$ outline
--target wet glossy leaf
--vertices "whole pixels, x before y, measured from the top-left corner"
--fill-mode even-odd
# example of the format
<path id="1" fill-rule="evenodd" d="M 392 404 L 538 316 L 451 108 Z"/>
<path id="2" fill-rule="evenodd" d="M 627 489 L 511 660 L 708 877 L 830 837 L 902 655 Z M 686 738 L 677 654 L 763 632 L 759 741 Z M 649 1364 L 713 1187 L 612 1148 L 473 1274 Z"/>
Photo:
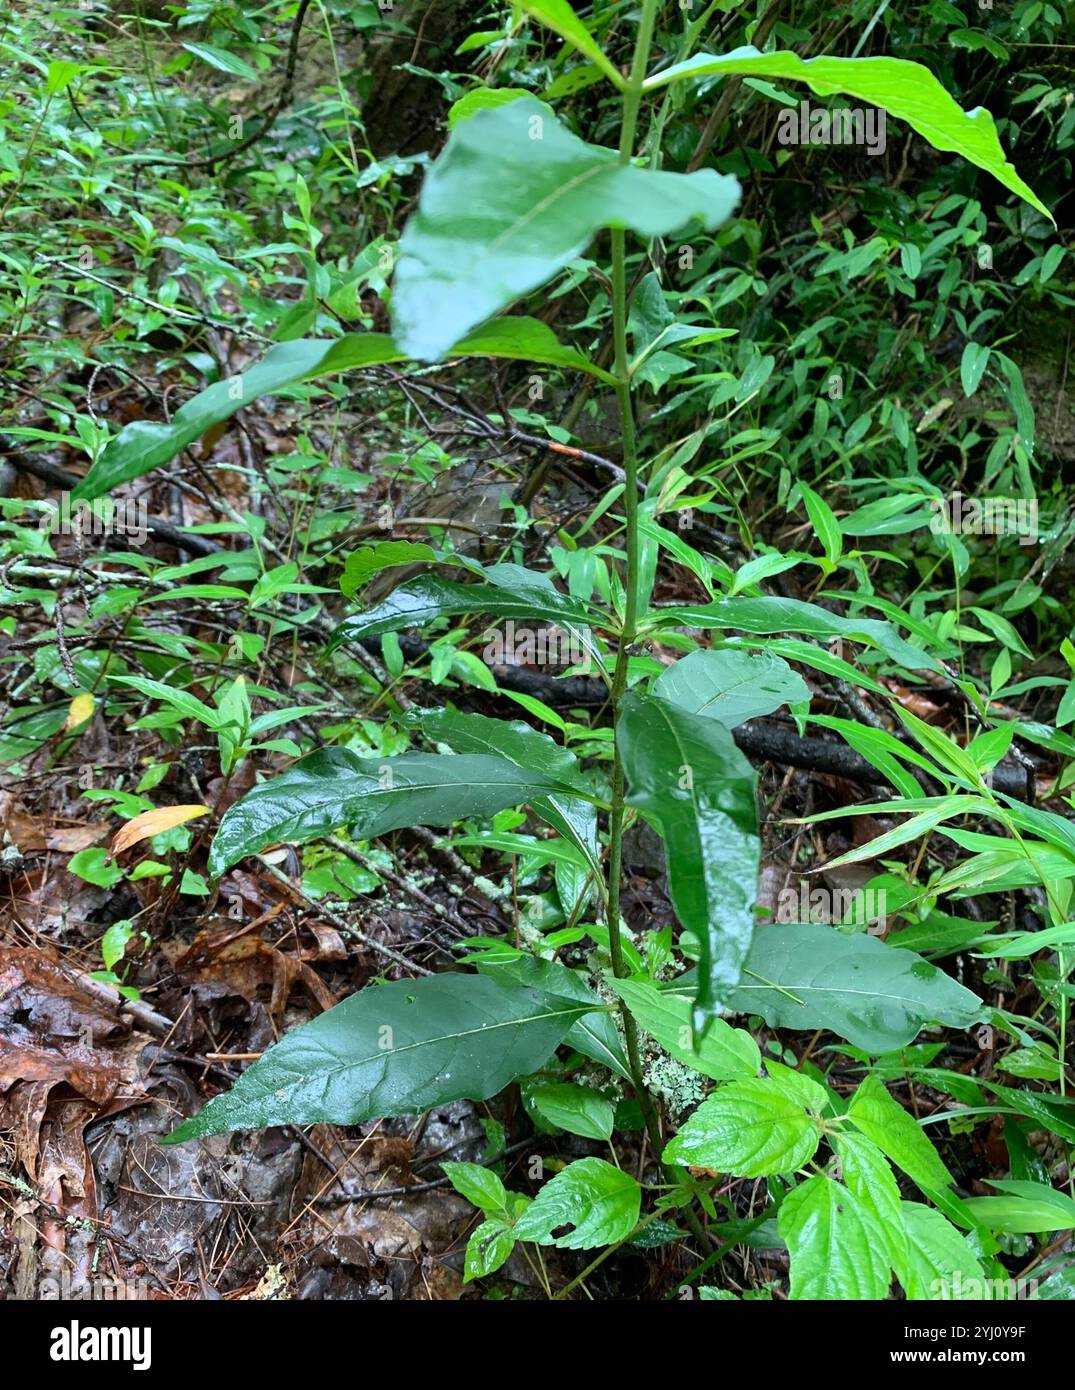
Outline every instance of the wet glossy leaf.
<path id="1" fill-rule="evenodd" d="M 550 1124 L 570 1133 L 594 1140 L 608 1140 L 613 1133 L 614 1106 L 592 1088 L 571 1083 L 552 1083 L 538 1087 L 532 1094 L 532 1101 L 543 1118 Z"/>
<path id="2" fill-rule="evenodd" d="M 653 985 L 640 980 L 609 980 L 611 985 L 625 1002 L 638 1023 L 674 1058 L 702 1074 L 716 1080 L 744 1079 L 757 1076 L 761 1065 L 760 1052 L 754 1039 L 744 1030 L 733 1028 L 722 1019 L 714 1019 L 702 1037 L 692 1039 L 691 1002 L 688 998 L 660 991 Z"/>
<path id="3" fill-rule="evenodd" d="M 395 339 L 407 354 L 426 361 L 442 357 L 462 335 L 545 281 L 585 249 L 596 232 L 605 227 L 629 227 L 644 237 L 661 236 L 695 222 L 710 230 L 728 218 L 739 199 L 737 180 L 706 169 L 686 176 L 620 164 L 617 151 L 583 142 L 560 123 L 547 105 L 530 96 L 480 112 L 454 127 L 445 149 L 426 176 L 417 209 L 404 230 L 393 289 L 392 316 Z"/>
<path id="4" fill-rule="evenodd" d="M 792 1173 L 807 1163 L 816 1150 L 821 1137 L 817 1121 L 800 1101 L 764 1078 L 730 1082 L 721 1086 L 697 1108 L 663 1152 L 665 1161 L 743 1177 L 756 1177 Z"/>
<path id="5" fill-rule="evenodd" d="M 770 714 L 784 704 L 810 700 L 811 692 L 805 681 L 781 658 L 770 653 L 728 649 L 695 651 L 677 661 L 659 676 L 651 692 L 690 713 L 715 718 L 730 729 L 750 719 Z"/>
<path id="6" fill-rule="evenodd" d="M 900 1217 L 907 1237 L 905 1258 L 902 1263 L 895 1263 L 896 1275 L 908 1298 L 917 1301 L 944 1299 L 961 1300 L 979 1300 L 985 1295 L 985 1274 L 968 1241 L 954 1225 L 939 1211 L 918 1203 L 901 1202 Z"/>
<path id="7" fill-rule="evenodd" d="M 699 1032 L 737 984 L 754 929 L 753 908 L 757 890 L 760 845 L 758 837 L 754 771 L 721 722 L 690 714 L 665 700 L 631 693 L 623 701 L 617 732 L 629 788 L 628 803 L 638 808 L 665 840 L 672 900 L 681 924 L 695 933 L 701 945 L 700 982 L 693 1017 Z"/>
<path id="8" fill-rule="evenodd" d="M 768 924 L 757 929 L 740 984 L 727 1000 L 729 1010 L 761 1014 L 770 1026 L 800 1030 L 827 1029 L 869 1052 L 880 1054 L 910 1043 L 925 1023 L 935 1020 L 956 1028 L 968 1028 L 981 1019 L 982 1005 L 974 994 L 911 951 L 888 946 L 869 934 L 845 935 L 826 925 L 804 924 Z"/>
<path id="9" fill-rule="evenodd" d="M 479 971 L 503 982 L 514 982 L 582 1002 L 589 1002 L 595 1010 L 605 1004 L 586 984 L 579 973 L 557 962 L 544 960 L 528 954 L 519 953 L 511 959 L 493 961 L 478 959 L 475 963 Z M 608 1067 L 629 1082 L 631 1077 L 617 1029 L 609 1013 L 595 1011 L 584 1015 L 571 1028 L 565 1039 L 565 1044 Z"/>
<path id="10" fill-rule="evenodd" d="M 283 1124 L 360 1124 L 374 1118 L 417 1113 L 458 1098 L 484 1099 L 543 1064 L 585 1007 L 577 1002 L 530 989 L 504 986 L 487 977 L 451 973 L 366 988 L 307 1024 L 289 1032 L 244 1073 L 229 1092 L 222 1094 L 166 1137 L 170 1144 L 209 1134 Z"/>
<path id="11" fill-rule="evenodd" d="M 575 755 L 523 721 L 505 721 L 478 714 L 441 709 L 422 712 L 417 719 L 424 734 L 435 743 L 443 743 L 459 754 L 487 754 L 509 760 L 521 767 L 586 791 Z M 530 800 L 533 811 L 579 848 L 597 875 L 601 873 L 595 808 L 577 797 L 549 796 Z"/>
<path id="12" fill-rule="evenodd" d="M 504 759 L 479 755 L 453 757 L 414 753 L 386 759 L 364 758 L 345 748 L 327 747 L 306 756 L 284 773 L 255 787 L 225 814 L 212 845 L 208 868 L 215 878 L 240 859 L 279 841 L 304 842 L 346 825 L 365 839 L 412 824 L 445 825 L 464 816 L 485 816 L 549 793 L 571 794 L 553 778 L 525 770 Z"/>
<path id="13" fill-rule="evenodd" d="M 892 1279 L 882 1234 L 875 1218 L 846 1187 L 818 1174 L 786 1195 L 778 1216 L 778 1229 L 790 1252 L 790 1298 L 806 1300 L 884 1300 Z"/>
<path id="14" fill-rule="evenodd" d="M 966 1201 L 974 1216 L 991 1229 L 1012 1233 L 1045 1234 L 1075 1228 L 1075 1201 L 1067 1194 L 1044 1184 L 1021 1180 L 1003 1180 L 989 1179 L 989 1184 L 1002 1192 L 1004 1196 L 971 1198 Z"/>
<path id="15" fill-rule="evenodd" d="M 857 1129 L 875 1144 L 918 1185 L 927 1189 L 948 1187 L 953 1179 L 926 1134 L 912 1116 L 890 1096 L 881 1080 L 875 1075 L 866 1078 L 853 1097 L 847 1113 L 849 1119 Z"/>
<path id="16" fill-rule="evenodd" d="M 577 1250 L 612 1244 L 627 1237 L 638 1222 L 641 1202 L 641 1188 L 633 1177 L 600 1158 L 584 1158 L 572 1163 L 543 1186 L 530 1206 L 513 1227 L 516 1239 Z M 565 1234 L 554 1236 L 553 1231 L 568 1225 L 574 1228 Z"/>

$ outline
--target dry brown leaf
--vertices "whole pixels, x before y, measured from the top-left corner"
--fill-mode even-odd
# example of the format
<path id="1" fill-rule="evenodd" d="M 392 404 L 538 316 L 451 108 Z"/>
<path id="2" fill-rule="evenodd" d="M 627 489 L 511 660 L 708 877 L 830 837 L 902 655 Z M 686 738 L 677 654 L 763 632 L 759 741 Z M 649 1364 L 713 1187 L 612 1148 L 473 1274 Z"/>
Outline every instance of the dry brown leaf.
<path id="1" fill-rule="evenodd" d="M 141 813 L 125 824 L 116 834 L 111 845 L 110 856 L 115 856 L 135 844 L 210 812 L 210 808 L 200 804 L 189 804 L 158 808 Z"/>

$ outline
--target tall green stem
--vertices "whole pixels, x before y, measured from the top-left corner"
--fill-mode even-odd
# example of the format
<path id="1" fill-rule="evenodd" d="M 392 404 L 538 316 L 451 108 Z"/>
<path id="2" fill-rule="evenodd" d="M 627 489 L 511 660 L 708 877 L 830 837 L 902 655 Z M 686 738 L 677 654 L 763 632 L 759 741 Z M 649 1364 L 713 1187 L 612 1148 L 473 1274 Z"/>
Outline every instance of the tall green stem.
<path id="1" fill-rule="evenodd" d="M 629 649 L 637 630 L 639 549 L 638 532 L 638 463 L 627 348 L 627 288 L 625 231 L 619 228 L 612 232 L 612 265 L 615 392 L 618 404 L 623 442 L 626 565 L 624 621 L 613 678 L 611 694 L 615 720 L 618 726 L 619 706 L 626 687 Z M 617 979 L 629 974 L 624 961 L 620 928 L 620 899 L 625 782 L 617 730 L 614 759 L 609 834 L 609 872 L 608 923 L 611 963 Z M 626 165 L 631 159 L 657 9 L 657 0 L 643 0 L 643 7 L 630 76 L 624 93 L 619 153 L 620 163 Z M 636 1023 L 625 1006 L 620 1006 L 629 1065 L 652 1145 L 659 1155 L 661 1142 L 656 1112 L 642 1077 Z"/>

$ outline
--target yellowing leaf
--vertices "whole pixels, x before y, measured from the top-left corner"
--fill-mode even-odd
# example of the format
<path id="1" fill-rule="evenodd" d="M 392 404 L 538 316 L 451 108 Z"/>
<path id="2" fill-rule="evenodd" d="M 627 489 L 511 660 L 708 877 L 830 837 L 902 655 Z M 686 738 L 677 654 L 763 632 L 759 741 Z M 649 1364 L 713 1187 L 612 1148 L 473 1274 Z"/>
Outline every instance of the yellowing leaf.
<path id="1" fill-rule="evenodd" d="M 91 717 L 95 708 L 95 701 L 93 695 L 85 692 L 77 695 L 72 699 L 64 728 L 68 731 L 76 728 Z"/>
<path id="2" fill-rule="evenodd" d="M 113 857 L 135 844 L 190 820 L 209 813 L 210 808 L 200 804 L 189 804 L 154 809 L 141 813 L 125 824 L 117 833 L 112 842 L 109 854 Z"/>

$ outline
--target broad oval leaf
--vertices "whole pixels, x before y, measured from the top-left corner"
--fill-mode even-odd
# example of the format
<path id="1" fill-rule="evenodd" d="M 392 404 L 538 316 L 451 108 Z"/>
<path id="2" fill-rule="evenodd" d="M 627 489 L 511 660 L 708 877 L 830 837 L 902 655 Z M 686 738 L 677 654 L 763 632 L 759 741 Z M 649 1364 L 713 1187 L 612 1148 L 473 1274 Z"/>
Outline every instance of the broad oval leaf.
<path id="1" fill-rule="evenodd" d="M 881 1300 L 886 1297 L 892 1277 L 882 1230 L 873 1214 L 845 1187 L 820 1174 L 801 1184 L 785 1197 L 778 1216 L 778 1229 L 790 1253 L 790 1298 L 806 1300 Z"/>
<path id="2" fill-rule="evenodd" d="M 598 1141 L 610 1139 L 613 1131 L 614 1117 L 614 1106 L 592 1088 L 567 1082 L 542 1085 L 532 1092 L 533 1103 L 540 1114 L 549 1123 L 567 1132 Z"/>
<path id="3" fill-rule="evenodd" d="M 445 974 L 366 988 L 286 1036 L 240 1076 L 232 1090 L 217 1097 L 166 1137 L 165 1143 L 178 1143 L 209 1134 L 284 1124 L 360 1124 L 375 1118 L 417 1113 L 458 1098 L 484 1099 L 543 1064 L 587 1005 L 528 988 L 506 987 L 484 976 Z"/>
<path id="4" fill-rule="evenodd" d="M 935 1020 L 956 1028 L 968 1028 L 982 1019 L 982 1004 L 973 993 L 909 950 L 888 946 L 869 934 L 845 935 L 826 925 L 804 924 L 768 924 L 757 929 L 740 983 L 726 1001 L 730 1011 L 761 1014 L 771 1027 L 811 1030 L 823 1027 L 868 1052 L 880 1054 L 909 1044 L 927 1022 Z"/>
<path id="5" fill-rule="evenodd" d="M 613 1244 L 629 1235 L 638 1222 L 641 1203 L 641 1190 L 635 1178 L 600 1158 L 583 1158 L 570 1164 L 542 1187 L 535 1199 L 515 1224 L 513 1232 L 516 1239 L 577 1250 Z M 555 1237 L 552 1231 L 569 1224 L 573 1230 Z"/>
<path id="6" fill-rule="evenodd" d="M 736 179 L 707 170 L 687 175 L 621 165 L 615 150 L 586 143 L 567 130 L 537 98 L 522 98 L 481 112 L 454 127 L 444 151 L 427 174 L 416 211 L 402 235 L 392 297 L 392 319 L 396 341 L 409 355 L 425 361 L 441 358 L 461 336 L 527 292 L 537 288 L 586 248 L 594 233 L 605 227 L 631 228 L 644 237 L 662 236 L 696 221 L 711 230 L 732 214 L 740 193 Z"/>
<path id="7" fill-rule="evenodd" d="M 207 869 L 216 878 L 235 862 L 278 841 L 304 842 L 346 824 L 363 839 L 414 824 L 443 825 L 467 815 L 484 816 L 553 792 L 571 796 L 572 789 L 538 773 L 528 771 L 504 759 L 483 755 L 447 756 L 413 753 L 387 759 L 363 758 L 348 749 L 329 747 L 312 753 L 275 778 L 253 788 L 225 814 L 212 845 Z"/>
<path id="8" fill-rule="evenodd" d="M 703 1101 L 664 1150 L 664 1161 L 747 1178 L 792 1173 L 809 1161 L 820 1143 L 819 1124 L 798 1099 L 776 1087 L 771 1080 L 753 1079 L 729 1082 Z"/>
<path id="9" fill-rule="evenodd" d="M 939 150 L 955 152 L 994 176 L 1003 185 L 1053 221 L 1052 215 L 1006 160 L 992 115 L 981 107 L 965 112 L 925 66 L 907 60 L 887 57 L 845 58 L 826 56 L 805 60 L 790 52 L 761 53 L 750 45 L 720 56 L 700 54 L 668 68 L 646 81 L 649 90 L 691 77 L 730 76 L 774 77 L 805 82 L 820 95 L 847 93 L 882 108 L 908 124 Z"/>
<path id="10" fill-rule="evenodd" d="M 672 901 L 681 924 L 696 933 L 701 947 L 700 984 L 693 1016 L 696 1029 L 701 1032 L 737 984 L 753 933 L 760 850 L 755 796 L 756 774 L 721 722 L 687 713 L 664 699 L 629 693 L 622 702 L 617 737 L 629 786 L 628 803 L 638 808 L 665 840 Z"/>
<path id="11" fill-rule="evenodd" d="M 748 720 L 770 714 L 784 704 L 811 700 L 811 692 L 805 681 L 783 659 L 768 652 L 727 649 L 695 651 L 677 661 L 659 676 L 652 689 L 652 693 L 691 713 L 716 719 L 730 729 Z"/>

